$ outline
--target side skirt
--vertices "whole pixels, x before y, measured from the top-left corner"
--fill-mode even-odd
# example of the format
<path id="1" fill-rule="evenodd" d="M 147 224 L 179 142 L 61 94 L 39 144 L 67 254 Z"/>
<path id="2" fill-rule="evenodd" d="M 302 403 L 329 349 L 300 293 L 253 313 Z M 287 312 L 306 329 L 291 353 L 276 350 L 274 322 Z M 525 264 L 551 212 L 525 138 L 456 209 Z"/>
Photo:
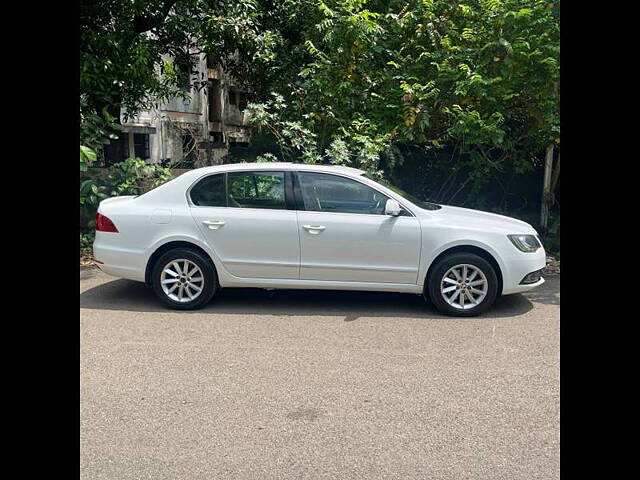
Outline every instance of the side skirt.
<path id="1" fill-rule="evenodd" d="M 410 293 L 422 293 L 423 286 L 414 284 L 380 283 L 368 282 L 339 282 L 333 281 L 311 280 L 281 279 L 243 279 L 237 278 L 231 279 L 227 278 L 220 278 L 220 283 L 223 288 L 258 288 L 281 289 L 316 289 L 339 290 L 378 291 Z"/>

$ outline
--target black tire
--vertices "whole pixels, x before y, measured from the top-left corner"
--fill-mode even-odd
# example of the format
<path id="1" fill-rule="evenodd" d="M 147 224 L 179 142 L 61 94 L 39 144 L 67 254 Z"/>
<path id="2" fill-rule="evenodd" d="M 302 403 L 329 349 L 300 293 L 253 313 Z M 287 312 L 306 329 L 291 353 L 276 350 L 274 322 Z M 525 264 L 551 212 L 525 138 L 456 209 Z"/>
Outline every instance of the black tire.
<path id="1" fill-rule="evenodd" d="M 218 290 L 218 284 L 217 273 L 211 260 L 200 252 L 187 248 L 177 248 L 164 253 L 156 262 L 153 269 L 152 278 L 152 283 L 153 289 L 156 295 L 164 304 L 173 309 L 182 310 L 192 310 L 200 308 L 207 304 Z M 179 259 L 185 259 L 194 263 L 199 267 L 203 274 L 203 283 L 202 290 L 198 296 L 191 301 L 183 302 L 179 302 L 169 297 L 162 288 L 161 281 L 162 272 L 165 266 L 170 262 Z"/>
<path id="2" fill-rule="evenodd" d="M 498 282 L 495 270 L 490 263 L 480 256 L 470 253 L 454 253 L 441 259 L 433 266 L 425 287 L 425 292 L 431 302 L 438 311 L 449 316 L 466 317 L 476 316 L 487 310 L 494 302 L 497 296 L 498 290 Z M 453 267 L 462 264 L 470 264 L 481 270 L 487 280 L 487 291 L 485 296 L 479 304 L 472 308 L 463 310 L 450 305 L 443 297 L 441 290 L 441 284 L 446 273 Z"/>

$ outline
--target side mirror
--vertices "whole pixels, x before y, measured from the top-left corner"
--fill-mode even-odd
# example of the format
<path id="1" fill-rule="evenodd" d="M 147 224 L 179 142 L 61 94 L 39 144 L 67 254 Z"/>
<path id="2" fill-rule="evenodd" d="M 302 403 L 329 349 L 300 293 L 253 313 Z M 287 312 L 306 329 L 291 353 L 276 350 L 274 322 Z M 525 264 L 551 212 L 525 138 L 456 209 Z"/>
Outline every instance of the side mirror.
<path id="1" fill-rule="evenodd" d="M 401 214 L 402 210 L 400 204 L 396 201 L 392 199 L 388 199 L 385 206 L 385 215 L 395 216 L 399 216 Z"/>

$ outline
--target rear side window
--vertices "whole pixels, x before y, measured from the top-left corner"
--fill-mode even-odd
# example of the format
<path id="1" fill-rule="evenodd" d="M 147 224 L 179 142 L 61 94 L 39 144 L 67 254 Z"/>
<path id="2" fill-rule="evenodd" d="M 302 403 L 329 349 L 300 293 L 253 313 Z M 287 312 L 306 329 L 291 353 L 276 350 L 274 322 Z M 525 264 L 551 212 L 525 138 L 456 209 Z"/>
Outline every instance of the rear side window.
<path id="1" fill-rule="evenodd" d="M 285 177 L 284 172 L 250 172 L 233 172 L 211 175 L 202 179 L 191 188 L 190 194 L 191 202 L 197 206 L 220 207 L 280 209 L 286 209 L 285 194 Z"/>
<path id="2" fill-rule="evenodd" d="M 285 198 L 285 191 L 284 172 L 230 172 L 227 174 L 228 190 L 228 207 L 253 208 L 282 209 L 286 209 Z"/>
<path id="3" fill-rule="evenodd" d="M 208 176 L 198 182 L 191 190 L 190 194 L 192 202 L 196 205 L 201 206 L 223 207 L 227 206 L 226 201 L 225 189 L 224 174 L 217 174 Z"/>

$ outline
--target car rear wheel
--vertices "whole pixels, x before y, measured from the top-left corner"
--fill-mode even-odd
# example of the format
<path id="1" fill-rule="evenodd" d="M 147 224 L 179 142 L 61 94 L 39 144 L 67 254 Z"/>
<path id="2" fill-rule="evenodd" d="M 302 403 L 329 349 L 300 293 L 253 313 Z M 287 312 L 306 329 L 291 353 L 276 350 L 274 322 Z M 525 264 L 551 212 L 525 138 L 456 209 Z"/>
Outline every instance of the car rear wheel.
<path id="1" fill-rule="evenodd" d="M 477 315 L 483 312 L 492 305 L 497 295 L 498 283 L 495 271 L 489 262 L 477 255 L 469 253 L 455 253 L 441 259 L 434 267 L 428 280 L 427 289 L 429 298 L 438 311 L 447 315 L 467 317 Z"/>
<path id="2" fill-rule="evenodd" d="M 217 276 L 214 267 L 209 259 L 199 252 L 186 248 L 178 248 L 167 252 L 158 259 L 154 268 L 152 282 L 154 291 L 160 300 L 172 309 L 188 310 L 200 308 L 210 301 L 218 287 Z"/>

